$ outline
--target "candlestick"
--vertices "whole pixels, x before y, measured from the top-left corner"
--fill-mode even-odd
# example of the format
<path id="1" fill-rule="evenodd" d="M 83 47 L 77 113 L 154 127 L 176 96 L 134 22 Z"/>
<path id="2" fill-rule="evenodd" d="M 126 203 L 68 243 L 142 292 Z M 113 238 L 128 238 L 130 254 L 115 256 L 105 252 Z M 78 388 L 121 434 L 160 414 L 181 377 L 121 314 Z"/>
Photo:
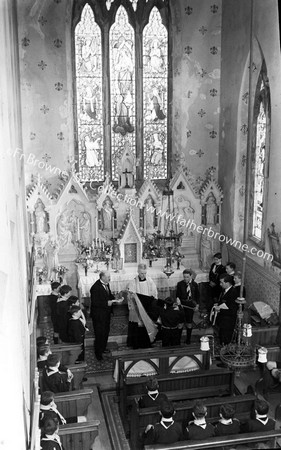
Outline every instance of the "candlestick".
<path id="1" fill-rule="evenodd" d="M 79 222 L 79 218 L 77 218 L 77 239 L 80 240 L 80 233 Z"/>

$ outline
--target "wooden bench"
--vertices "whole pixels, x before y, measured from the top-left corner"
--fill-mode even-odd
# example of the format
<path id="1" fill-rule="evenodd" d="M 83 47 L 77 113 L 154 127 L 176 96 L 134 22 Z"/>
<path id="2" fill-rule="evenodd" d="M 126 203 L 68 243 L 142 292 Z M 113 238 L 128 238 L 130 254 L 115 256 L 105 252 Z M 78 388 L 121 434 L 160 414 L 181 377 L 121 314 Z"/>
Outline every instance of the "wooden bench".
<path id="1" fill-rule="evenodd" d="M 77 344 L 65 343 L 63 344 L 58 344 L 52 345 L 51 349 L 53 353 L 57 354 L 60 358 L 61 364 L 67 366 L 74 365 L 76 361 L 82 350 L 81 344 Z"/>
<path id="2" fill-rule="evenodd" d="M 65 419 L 81 416 L 89 417 L 88 416 L 89 409 L 92 405 L 92 399 L 93 389 L 82 389 L 63 393 L 55 394 L 55 402 L 57 405 L 59 412 L 63 415 Z"/>
<path id="3" fill-rule="evenodd" d="M 277 439 L 281 437 L 281 430 L 274 430 L 272 431 L 260 432 L 248 433 L 244 433 L 233 435 L 226 437 L 218 437 L 210 438 L 207 440 L 199 440 L 197 441 L 193 440 L 178 442 L 174 444 L 164 445 L 161 444 L 149 445 L 144 446 L 145 450 L 198 450 L 219 448 L 224 447 L 231 448 L 235 448 L 240 445 L 256 444 L 265 443 L 270 446 L 265 448 L 277 448 Z M 254 446 L 250 445 L 249 448 L 253 448 Z"/>
<path id="4" fill-rule="evenodd" d="M 82 381 L 86 374 L 87 364 L 84 362 L 77 364 L 68 367 L 71 372 L 72 372 L 74 377 L 73 380 L 73 387 L 76 391 L 82 388 Z M 42 371 L 39 371 L 39 382 L 41 393 L 42 391 Z"/>
<path id="5" fill-rule="evenodd" d="M 60 427 L 59 431 L 59 435 L 64 449 L 71 450 L 89 450 L 94 448 L 94 443 L 95 439 L 98 435 L 98 433 L 100 422 L 99 420 L 92 420 L 80 423 L 68 424 Z"/>
<path id="6" fill-rule="evenodd" d="M 165 393 L 167 396 L 175 401 L 179 400 L 211 397 L 215 395 L 225 396 L 234 394 L 234 379 L 235 375 L 234 371 L 227 369 L 215 369 L 206 371 L 202 370 L 187 373 L 171 374 L 168 376 L 161 376 L 157 377 L 159 387 L 159 391 Z M 145 384 L 145 379 L 140 378 L 129 378 L 125 379 L 123 388 L 120 394 L 120 414 L 125 427 L 128 407 L 133 402 L 134 398 L 139 397 L 146 393 Z"/>
<path id="7" fill-rule="evenodd" d="M 221 404 L 232 404 L 235 408 L 235 417 L 242 422 L 244 422 L 248 420 L 253 412 L 256 398 L 254 395 L 249 394 L 247 395 L 242 395 L 223 397 L 216 397 L 204 400 L 208 410 L 207 421 L 213 423 L 218 421 L 220 417 L 219 415 Z M 151 408 L 139 408 L 137 400 L 135 400 L 130 416 L 131 419 L 130 424 L 130 440 L 131 448 L 137 448 L 138 445 L 139 435 L 142 434 L 147 425 L 156 423 L 160 419 L 159 408 L 155 407 Z M 194 401 L 185 401 L 175 405 L 176 414 L 175 415 L 175 420 L 181 423 L 182 421 L 187 422 L 194 419 L 192 415 L 192 411 L 194 406 Z"/>

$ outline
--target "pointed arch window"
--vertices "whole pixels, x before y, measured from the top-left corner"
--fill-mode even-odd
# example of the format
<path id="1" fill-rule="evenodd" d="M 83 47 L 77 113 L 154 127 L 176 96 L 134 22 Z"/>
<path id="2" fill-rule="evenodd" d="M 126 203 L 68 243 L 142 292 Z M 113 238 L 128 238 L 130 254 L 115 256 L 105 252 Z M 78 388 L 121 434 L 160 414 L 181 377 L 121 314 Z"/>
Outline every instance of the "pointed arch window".
<path id="1" fill-rule="evenodd" d="M 114 182 L 120 179 L 120 173 L 126 154 L 131 165 L 136 166 L 134 177 L 138 180 L 149 177 L 156 180 L 165 180 L 169 176 L 170 144 L 168 137 L 169 105 L 168 28 L 168 0 L 109 0 L 91 0 L 87 3 L 78 0 L 75 4 L 73 17 L 75 58 L 74 69 L 75 76 L 74 89 L 74 98 L 76 159 L 78 159 L 78 172 L 81 181 L 101 182 L 108 172 Z"/>
<path id="2" fill-rule="evenodd" d="M 263 247 L 264 242 L 266 209 L 267 185 L 269 167 L 270 117 L 270 95 L 269 84 L 267 76 L 265 63 L 263 63 L 257 85 L 254 107 L 254 114 L 253 133 L 254 139 L 252 151 L 251 191 L 252 195 L 250 207 L 250 236 Z"/>

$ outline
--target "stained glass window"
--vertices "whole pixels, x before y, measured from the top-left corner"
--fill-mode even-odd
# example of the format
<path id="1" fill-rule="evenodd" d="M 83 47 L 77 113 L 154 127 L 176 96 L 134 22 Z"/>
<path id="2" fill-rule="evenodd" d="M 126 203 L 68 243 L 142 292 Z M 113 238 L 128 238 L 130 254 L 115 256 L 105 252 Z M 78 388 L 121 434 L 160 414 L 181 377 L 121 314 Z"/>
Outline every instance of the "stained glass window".
<path id="1" fill-rule="evenodd" d="M 167 176 L 167 94 L 168 66 L 167 62 L 168 46 L 168 37 L 166 27 L 162 24 L 162 20 L 158 9 L 155 6 L 150 13 L 149 22 L 144 29 L 143 34 L 143 114 L 144 162 L 144 178 L 149 176 L 153 179 L 165 179 Z"/>
<path id="2" fill-rule="evenodd" d="M 114 23 L 111 28 L 109 41 L 110 49 L 110 82 L 111 104 L 111 143 L 112 165 L 112 179 L 117 180 L 121 169 L 120 165 L 124 149 L 132 155 L 135 155 L 135 54 L 134 31 L 128 21 L 128 16 L 123 6 L 119 6 Z"/>
<path id="3" fill-rule="evenodd" d="M 101 39 L 101 31 L 95 20 L 94 13 L 87 3 L 83 10 L 80 21 L 75 28 L 75 58 L 76 80 L 76 95 L 78 150 L 79 166 L 79 173 L 81 181 L 102 181 L 104 178 L 104 147 L 102 113 L 102 62 Z"/>
<path id="4" fill-rule="evenodd" d="M 138 181 L 149 176 L 153 179 L 166 179 L 168 175 L 167 161 L 168 81 L 168 2 L 153 0 L 92 0 L 84 6 L 84 0 L 75 0 L 72 20 L 76 23 L 74 36 L 75 44 L 75 108 L 76 140 L 79 177 L 82 182 L 93 181 L 98 183 L 104 180 L 107 171 L 113 181 L 119 181 L 119 187 L 130 188 Z"/>
<path id="5" fill-rule="evenodd" d="M 254 130 L 255 144 L 253 149 L 252 166 L 252 202 L 250 211 L 251 217 L 251 233 L 252 237 L 262 244 L 264 243 L 265 214 L 266 192 L 266 181 L 268 177 L 269 135 L 270 103 L 270 97 L 268 81 L 265 69 L 263 66 L 259 80 L 259 88 L 256 95 L 254 109 Z"/>

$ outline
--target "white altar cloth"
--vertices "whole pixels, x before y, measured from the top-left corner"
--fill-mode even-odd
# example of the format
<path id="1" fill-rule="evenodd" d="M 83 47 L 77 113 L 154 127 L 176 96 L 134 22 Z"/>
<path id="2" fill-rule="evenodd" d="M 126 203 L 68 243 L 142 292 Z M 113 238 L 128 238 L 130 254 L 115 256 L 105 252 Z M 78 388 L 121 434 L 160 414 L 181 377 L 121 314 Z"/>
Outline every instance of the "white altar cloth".
<path id="1" fill-rule="evenodd" d="M 174 269 L 174 273 L 168 278 L 159 267 L 147 268 L 147 275 L 151 277 L 155 283 L 158 290 L 159 297 L 164 298 L 170 295 L 170 289 L 176 287 L 177 283 L 183 279 L 182 273 L 185 267 L 181 266 L 179 270 Z M 110 271 L 111 278 L 110 285 L 112 293 L 117 293 L 123 290 L 126 290 L 130 281 L 137 275 L 137 267 L 130 267 L 118 272 Z M 86 297 L 90 296 L 90 287 L 99 279 L 99 273 L 94 271 L 96 269 L 88 269 L 87 277 L 85 274 L 85 269 L 78 263 L 78 287 L 81 297 Z M 207 273 L 199 272 L 195 271 L 196 273 L 195 281 L 198 283 L 207 282 L 209 278 Z"/>

